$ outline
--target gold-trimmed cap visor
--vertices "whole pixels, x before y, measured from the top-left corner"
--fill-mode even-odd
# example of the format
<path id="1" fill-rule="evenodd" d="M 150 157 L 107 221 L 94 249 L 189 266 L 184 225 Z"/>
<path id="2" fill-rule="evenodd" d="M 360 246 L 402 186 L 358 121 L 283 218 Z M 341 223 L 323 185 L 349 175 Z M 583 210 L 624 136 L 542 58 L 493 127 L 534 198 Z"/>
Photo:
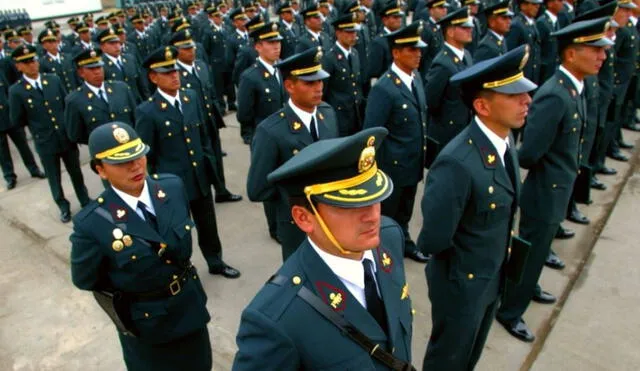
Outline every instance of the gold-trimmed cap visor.
<path id="1" fill-rule="evenodd" d="M 95 128 L 90 134 L 88 143 L 91 160 L 98 160 L 110 164 L 117 164 L 132 161 L 145 155 L 149 152 L 150 147 L 143 142 L 133 128 L 127 124 L 122 122 L 108 122 Z"/>
<path id="2" fill-rule="evenodd" d="M 606 34 L 610 27 L 610 16 L 594 19 L 575 22 L 555 32 L 551 33 L 551 37 L 556 37 L 558 40 L 559 49 L 570 44 L 578 44 L 599 47 L 605 47 L 614 45 L 614 42 L 607 37 Z"/>

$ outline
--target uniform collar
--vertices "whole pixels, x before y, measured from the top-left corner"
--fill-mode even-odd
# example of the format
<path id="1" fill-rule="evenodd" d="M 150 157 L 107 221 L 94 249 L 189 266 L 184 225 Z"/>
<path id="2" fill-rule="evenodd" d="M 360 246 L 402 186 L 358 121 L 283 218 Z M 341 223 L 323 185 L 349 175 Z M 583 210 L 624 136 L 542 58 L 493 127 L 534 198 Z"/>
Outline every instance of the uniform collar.
<path id="1" fill-rule="evenodd" d="M 248 34 L 245 30 L 244 32 L 237 28 L 236 29 L 236 33 L 239 35 L 244 38 L 248 38 Z"/>
<path id="2" fill-rule="evenodd" d="M 335 42 L 336 46 L 341 50 L 345 57 L 349 57 L 351 51 L 350 50 L 346 50 L 338 41 Z"/>
<path id="3" fill-rule="evenodd" d="M 583 89 L 584 85 L 584 82 L 582 81 L 577 80 L 574 75 L 571 74 L 564 66 L 560 65 L 558 69 L 566 75 L 572 82 L 576 89 L 578 93 L 578 94 L 582 94 Z"/>
<path id="4" fill-rule="evenodd" d="M 31 79 L 25 75 L 23 73 L 23 78 L 32 86 L 35 88 L 36 86 L 41 86 L 42 88 L 41 78 L 41 74 L 38 74 L 38 76 L 35 80 Z M 37 85 L 36 84 L 37 81 Z"/>
<path id="5" fill-rule="evenodd" d="M 117 58 L 110 55 L 106 53 L 104 53 L 105 56 L 114 63 L 117 64 L 122 64 L 121 57 L 117 57 Z"/>
<path id="6" fill-rule="evenodd" d="M 392 63 L 391 68 L 392 71 L 398 75 L 398 76 L 401 80 L 406 86 L 409 90 L 410 91 L 412 91 L 412 86 L 413 76 L 408 74 L 403 71 L 394 63 Z"/>
<path id="7" fill-rule="evenodd" d="M 178 100 L 179 100 L 179 95 L 180 95 L 179 91 L 177 92 L 175 97 L 170 96 L 159 88 L 158 87 L 157 91 L 163 98 L 169 102 L 172 106 L 175 105 L 175 101 Z"/>
<path id="8" fill-rule="evenodd" d="M 545 14 L 549 17 L 553 25 L 554 24 L 555 26 L 557 19 L 557 15 L 555 15 L 548 10 L 545 10 Z"/>
<path id="9" fill-rule="evenodd" d="M 489 140 L 495 148 L 499 155 L 504 165 L 504 157 L 508 147 L 509 139 L 507 135 L 507 138 L 502 138 L 492 131 L 483 123 L 479 117 L 475 116 L 475 120 L 478 126 L 482 132 Z"/>
<path id="10" fill-rule="evenodd" d="M 504 36 L 497 33 L 491 29 L 489 29 L 489 30 L 498 40 L 503 41 L 504 37 Z"/>
<path id="11" fill-rule="evenodd" d="M 142 202 L 152 214 L 156 214 L 150 195 L 148 184 L 146 179 L 144 183 L 143 189 L 139 197 L 135 197 L 124 192 L 111 185 L 111 187 L 116 194 L 134 211 L 138 209 L 138 201 Z"/>
<path id="12" fill-rule="evenodd" d="M 265 61 L 260 57 L 257 57 L 258 61 L 264 66 L 271 75 L 275 75 L 276 73 L 275 67 L 272 65 L 271 65 Z"/>
<path id="13" fill-rule="evenodd" d="M 317 107 L 315 108 L 313 113 L 310 113 L 301 109 L 294 104 L 290 98 L 288 102 L 288 103 L 291 108 L 298 117 L 303 123 L 307 129 L 311 132 L 310 127 L 310 125 L 312 117 L 315 118 L 317 111 Z M 317 126 L 317 118 L 316 121 L 315 119 Z"/>
<path id="14" fill-rule="evenodd" d="M 527 24 L 527 25 L 531 26 L 535 24 L 535 20 L 531 18 L 530 18 L 523 13 L 521 13 L 521 14 L 523 18 Z"/>
<path id="15" fill-rule="evenodd" d="M 453 52 L 454 52 L 457 57 L 461 60 L 465 59 L 464 58 L 464 49 L 461 50 L 446 42 L 444 42 L 444 46 L 445 45 Z"/>
<path id="16" fill-rule="evenodd" d="M 633 16 L 631 16 L 630 15 L 629 20 L 635 27 L 638 21 L 638 18 Z"/>
<path id="17" fill-rule="evenodd" d="M 287 30 L 291 30 L 293 26 L 293 24 L 291 23 L 289 23 L 283 19 L 280 21 L 286 26 Z"/>
<path id="18" fill-rule="evenodd" d="M 59 53 L 55 56 L 48 52 L 47 51 L 47 55 L 51 58 L 58 62 L 60 62 L 60 53 Z"/>
<path id="19" fill-rule="evenodd" d="M 362 262 L 366 259 L 371 261 L 373 266 L 374 274 L 377 270 L 375 260 L 370 249 L 364 252 L 362 259 L 358 260 L 345 258 L 330 254 L 319 248 L 311 239 L 307 237 L 308 242 L 333 273 L 341 279 L 347 281 L 364 290 L 365 286 L 364 277 L 364 270 Z"/>
<path id="20" fill-rule="evenodd" d="M 191 74 L 193 74 L 194 65 L 188 65 L 184 63 L 179 60 L 177 60 L 177 63 L 181 66 Z"/>
<path id="21" fill-rule="evenodd" d="M 96 87 L 90 84 L 85 81 L 85 84 L 95 95 L 100 96 L 99 92 L 102 91 L 104 92 L 105 90 L 105 86 L 104 81 L 100 87 Z"/>
<path id="22" fill-rule="evenodd" d="M 313 31 L 308 28 L 306 28 L 307 30 L 314 38 L 319 39 L 321 35 L 320 32 L 317 33 Z"/>

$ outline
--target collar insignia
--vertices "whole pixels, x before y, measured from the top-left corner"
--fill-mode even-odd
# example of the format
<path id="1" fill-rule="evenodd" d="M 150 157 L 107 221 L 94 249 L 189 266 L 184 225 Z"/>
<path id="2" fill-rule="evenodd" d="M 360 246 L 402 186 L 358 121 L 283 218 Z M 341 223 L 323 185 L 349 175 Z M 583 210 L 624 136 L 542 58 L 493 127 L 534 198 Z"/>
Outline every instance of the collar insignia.
<path id="1" fill-rule="evenodd" d="M 406 282 L 402 289 L 401 298 L 401 300 L 404 300 L 408 298 L 409 296 L 409 287 L 407 283 Z"/>
<path id="2" fill-rule="evenodd" d="M 320 297 L 322 298 L 324 302 L 328 305 L 335 311 L 342 311 L 345 309 L 346 305 L 347 296 L 344 291 L 338 288 L 334 287 L 329 284 L 325 282 L 318 281 L 316 283 L 316 287 Z"/>

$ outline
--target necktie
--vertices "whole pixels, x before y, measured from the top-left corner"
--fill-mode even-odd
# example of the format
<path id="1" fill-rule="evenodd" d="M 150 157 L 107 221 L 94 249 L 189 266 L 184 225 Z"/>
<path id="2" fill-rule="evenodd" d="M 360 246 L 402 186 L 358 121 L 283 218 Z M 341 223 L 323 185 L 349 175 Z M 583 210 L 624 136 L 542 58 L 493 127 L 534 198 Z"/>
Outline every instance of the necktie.
<path id="1" fill-rule="evenodd" d="M 313 115 L 310 122 L 310 131 L 313 141 L 315 142 L 319 140 L 319 137 L 318 132 L 316 126 L 315 118 Z"/>
<path id="2" fill-rule="evenodd" d="M 42 92 L 42 88 L 39 82 L 37 80 L 35 83 L 36 89 L 40 92 Z"/>
<path id="3" fill-rule="evenodd" d="M 182 112 L 181 107 L 179 99 L 176 98 L 174 102 L 174 106 L 181 114 Z"/>
<path id="4" fill-rule="evenodd" d="M 105 93 L 103 89 L 100 89 L 98 93 L 99 93 L 99 97 L 106 103 L 108 103 L 108 101 Z"/>
<path id="5" fill-rule="evenodd" d="M 373 276 L 373 266 L 371 260 L 365 258 L 363 261 L 365 289 L 365 294 L 367 310 L 378 323 L 385 332 L 387 331 L 385 309 L 381 298 L 379 297 L 375 280 Z"/>
<path id="6" fill-rule="evenodd" d="M 157 220 L 155 216 L 148 210 L 146 206 L 142 201 L 138 201 L 137 208 L 140 209 L 143 215 L 145 220 L 153 229 L 157 231 L 158 229 Z"/>
<path id="7" fill-rule="evenodd" d="M 507 146 L 507 149 L 504 156 L 505 169 L 513 186 L 515 187 L 516 178 L 515 175 L 515 171 L 516 171 L 509 146 Z"/>
<path id="8" fill-rule="evenodd" d="M 119 68 L 122 72 L 124 68 L 123 67 L 122 61 L 119 59 L 116 60 L 117 64 L 116 62 L 118 68 Z"/>
<path id="9" fill-rule="evenodd" d="M 411 81 L 412 92 L 416 100 L 416 104 L 417 103 L 419 107 L 421 105 L 417 89 L 417 86 L 415 82 L 415 78 Z"/>

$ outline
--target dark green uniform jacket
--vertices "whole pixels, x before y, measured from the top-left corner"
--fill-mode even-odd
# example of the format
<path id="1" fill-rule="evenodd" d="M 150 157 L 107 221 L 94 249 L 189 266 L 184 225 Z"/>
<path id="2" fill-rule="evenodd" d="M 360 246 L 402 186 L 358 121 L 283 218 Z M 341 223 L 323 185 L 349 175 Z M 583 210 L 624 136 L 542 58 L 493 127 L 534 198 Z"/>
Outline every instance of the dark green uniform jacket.
<path id="1" fill-rule="evenodd" d="M 509 51 L 521 45 L 528 44 L 530 48 L 529 58 L 524 70 L 525 77 L 537 84 L 541 85 L 540 79 L 541 57 L 541 47 L 539 35 L 535 24 L 529 25 L 522 14 L 518 14 L 513 19 L 510 30 L 506 35 L 506 40 Z"/>
<path id="2" fill-rule="evenodd" d="M 543 84 L 535 94 L 527 119 L 524 134 L 525 139 L 519 151 L 519 160 L 522 167 L 529 170 L 522 189 L 521 212 L 529 217 L 551 224 L 561 222 L 565 217 L 568 203 L 579 168 L 578 166 L 581 153 L 583 129 L 587 113 L 573 83 L 562 71 L 558 70 L 553 77 Z"/>
<path id="3" fill-rule="evenodd" d="M 540 43 L 540 45 L 545 46 L 540 49 L 541 55 L 540 82 L 544 82 L 554 74 L 557 67 L 560 63 L 560 58 L 558 54 L 558 43 L 556 37 L 551 37 L 550 34 L 558 29 L 558 21 L 554 24 L 548 14 L 545 11 L 536 21 L 536 25 L 538 32 Z"/>
<path id="4" fill-rule="evenodd" d="M 372 251 L 375 259 L 377 284 L 386 310 L 388 327 L 385 331 L 351 293 L 306 240 L 278 271 L 277 275 L 284 277 L 283 283 L 267 283 L 243 312 L 236 341 L 239 349 L 232 369 L 236 371 L 247 370 L 359 370 L 389 370 L 385 366 L 377 362 L 363 349 L 296 295 L 301 287 L 305 287 L 324 301 L 327 306 L 342 316 L 373 341 L 398 358 L 410 362 L 411 358 L 412 319 L 411 304 L 403 263 L 403 235 L 401 229 L 390 219 L 383 216 L 381 230 L 381 245 Z"/>
<path id="5" fill-rule="evenodd" d="M 130 87 L 123 82 L 119 81 L 104 81 L 104 88 L 106 92 L 108 103 L 104 101 L 99 97 L 83 82 L 76 90 L 72 92 L 65 98 L 66 106 L 64 121 L 68 135 L 72 142 L 78 143 L 87 144 L 89 135 L 94 128 L 105 123 L 113 121 L 118 121 L 126 123 L 130 125 L 134 125 L 135 121 L 134 115 L 136 106 L 136 101 Z"/>
<path id="6" fill-rule="evenodd" d="M 436 56 L 443 48 L 444 42 L 442 31 L 439 25 L 433 21 L 432 17 L 428 17 L 421 36 L 422 40 L 428 45 L 422 52 L 420 67 L 419 69 L 423 80 L 427 74 L 432 63 Z"/>
<path id="7" fill-rule="evenodd" d="M 295 52 L 296 45 L 298 41 L 298 35 L 299 29 L 297 24 L 294 22 L 290 29 L 285 25 L 283 21 L 278 21 L 280 33 L 283 38 L 281 42 L 281 48 L 280 59 L 283 60 L 296 53 Z"/>
<path id="8" fill-rule="evenodd" d="M 80 81 L 77 77 L 73 67 L 71 58 L 68 58 L 60 53 L 58 54 L 60 62 L 59 63 L 46 52 L 39 60 L 40 64 L 40 73 L 52 73 L 57 75 L 63 83 L 67 92 L 70 92 L 76 89 Z"/>
<path id="9" fill-rule="evenodd" d="M 393 62 L 388 40 L 388 39 L 383 36 L 386 32 L 385 30 L 372 40 L 370 50 L 370 57 L 367 63 L 369 65 L 368 74 L 368 78 L 378 78 L 387 71 Z"/>
<path id="10" fill-rule="evenodd" d="M 297 45 L 295 49 L 296 53 L 300 53 L 309 49 L 310 48 L 320 46 L 322 49 L 323 53 L 327 53 L 332 46 L 332 42 L 329 36 L 323 31 L 320 32 L 320 40 L 314 36 L 304 27 L 303 28 L 299 37 Z"/>
<path id="11" fill-rule="evenodd" d="M 504 37 L 501 41 L 492 30 L 488 30 L 486 34 L 482 39 L 478 45 L 477 49 L 473 55 L 473 61 L 476 63 L 499 56 L 507 52 L 507 46 Z"/>
<path id="12" fill-rule="evenodd" d="M 135 57 L 130 55 L 121 55 L 122 69 L 117 66 L 114 62 L 105 55 L 103 55 L 105 80 L 116 81 L 121 81 L 126 83 L 131 89 L 137 102 L 140 102 L 144 99 L 148 98 L 149 92 L 144 81 L 147 77 L 141 74 L 138 65 L 136 64 Z"/>

